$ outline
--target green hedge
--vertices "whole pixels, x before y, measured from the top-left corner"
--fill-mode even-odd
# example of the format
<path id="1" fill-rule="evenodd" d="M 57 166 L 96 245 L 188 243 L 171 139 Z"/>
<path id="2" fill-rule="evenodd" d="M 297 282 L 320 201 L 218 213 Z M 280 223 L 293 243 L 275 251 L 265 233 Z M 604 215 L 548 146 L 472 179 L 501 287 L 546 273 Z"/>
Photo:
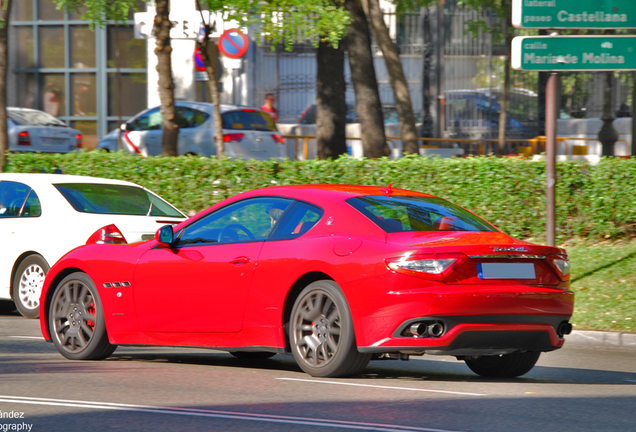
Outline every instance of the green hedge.
<path id="1" fill-rule="evenodd" d="M 9 154 L 6 172 L 53 172 L 59 168 L 65 173 L 128 180 L 142 185 L 156 192 L 186 212 L 193 210 L 197 211 L 240 192 L 273 185 L 319 183 L 386 185 L 425 192 L 444 197 L 481 215 L 515 237 L 543 239 L 545 227 L 545 163 L 516 158 L 475 157 L 455 159 L 408 157 L 394 161 L 339 158 L 335 161 L 264 161 L 222 160 L 194 157 L 153 157 L 144 159 L 126 154 L 93 151 L 79 154 Z M 597 165 L 569 162 L 557 163 L 557 239 L 562 240 L 576 236 L 590 238 L 630 236 L 636 232 L 636 159 L 605 158 Z"/>

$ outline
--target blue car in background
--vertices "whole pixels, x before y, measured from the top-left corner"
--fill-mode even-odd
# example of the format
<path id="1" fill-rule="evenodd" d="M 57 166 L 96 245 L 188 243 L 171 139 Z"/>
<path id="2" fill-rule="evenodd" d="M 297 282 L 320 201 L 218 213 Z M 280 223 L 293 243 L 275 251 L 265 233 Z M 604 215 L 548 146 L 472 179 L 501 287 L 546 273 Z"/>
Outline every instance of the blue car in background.
<path id="1" fill-rule="evenodd" d="M 459 90 L 445 91 L 445 97 L 446 133 L 449 138 L 480 139 L 494 139 L 498 137 L 500 118 L 502 90 L 498 88 L 493 89 Z M 507 99 L 506 132 L 506 138 L 532 138 L 538 135 L 539 130 L 538 113 L 538 94 L 524 89 L 511 89 Z"/>

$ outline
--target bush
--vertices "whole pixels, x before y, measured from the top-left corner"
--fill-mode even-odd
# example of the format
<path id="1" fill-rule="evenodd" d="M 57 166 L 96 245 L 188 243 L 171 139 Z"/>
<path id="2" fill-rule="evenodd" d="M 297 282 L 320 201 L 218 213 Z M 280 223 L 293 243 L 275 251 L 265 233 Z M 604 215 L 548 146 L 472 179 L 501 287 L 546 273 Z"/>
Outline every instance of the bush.
<path id="1" fill-rule="evenodd" d="M 308 161 L 263 161 L 227 159 L 221 160 L 199 157 L 152 157 L 145 159 L 123 153 L 109 153 L 94 151 L 83 153 L 57 154 L 9 154 L 6 172 L 54 172 L 59 169 L 68 174 L 86 175 L 131 181 L 147 187 L 185 211 L 198 211 L 242 191 L 276 185 L 312 183 L 386 185 L 429 193 L 446 198 L 475 212 L 515 237 L 544 238 L 545 231 L 545 163 L 516 158 L 474 157 L 458 159 L 407 157 L 395 161 L 341 158 L 335 161 L 312 160 Z M 557 240 L 577 236 L 591 238 L 630 236 L 636 232 L 636 159 L 603 158 L 597 166 L 572 161 L 557 163 Z"/>

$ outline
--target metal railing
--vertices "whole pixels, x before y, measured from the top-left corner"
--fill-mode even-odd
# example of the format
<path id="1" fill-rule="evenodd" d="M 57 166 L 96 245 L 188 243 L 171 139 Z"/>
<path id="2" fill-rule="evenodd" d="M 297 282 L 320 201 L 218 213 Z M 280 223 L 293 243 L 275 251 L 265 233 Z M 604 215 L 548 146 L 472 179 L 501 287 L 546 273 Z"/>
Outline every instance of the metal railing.
<path id="1" fill-rule="evenodd" d="M 463 155 L 486 155 L 495 153 L 498 140 L 494 139 L 479 140 L 475 139 L 440 138 L 427 138 L 421 137 L 417 139 L 420 143 L 419 149 L 462 149 Z M 505 139 L 504 155 L 521 155 L 530 156 L 540 154 L 545 151 L 546 136 L 539 136 L 534 138 L 524 139 Z M 288 156 L 293 160 L 299 159 L 299 154 L 305 160 L 309 159 L 311 141 L 316 140 L 316 136 L 310 135 L 294 135 L 288 134 L 282 136 L 287 140 L 293 140 L 294 153 L 288 152 Z M 583 153 L 574 150 L 576 141 L 597 142 L 599 140 L 595 138 L 557 137 L 557 143 L 563 143 L 566 147 L 566 154 L 587 154 L 587 150 Z M 390 144 L 389 148 L 398 148 L 396 142 L 402 139 L 398 136 L 386 136 L 387 140 Z M 346 141 L 360 141 L 361 137 L 347 137 Z M 623 142 L 628 148 L 628 141 L 621 138 L 616 142 Z"/>

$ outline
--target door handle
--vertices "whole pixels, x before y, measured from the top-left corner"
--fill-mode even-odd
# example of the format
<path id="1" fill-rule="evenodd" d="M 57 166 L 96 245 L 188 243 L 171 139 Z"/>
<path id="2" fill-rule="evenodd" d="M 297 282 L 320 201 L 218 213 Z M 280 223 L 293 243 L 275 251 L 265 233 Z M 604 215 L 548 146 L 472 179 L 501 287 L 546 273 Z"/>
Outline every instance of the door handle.
<path id="1" fill-rule="evenodd" d="M 237 257 L 230 261 L 228 262 L 236 266 L 239 266 L 244 265 L 250 262 L 250 260 L 248 257 L 242 256 L 241 257 Z"/>

